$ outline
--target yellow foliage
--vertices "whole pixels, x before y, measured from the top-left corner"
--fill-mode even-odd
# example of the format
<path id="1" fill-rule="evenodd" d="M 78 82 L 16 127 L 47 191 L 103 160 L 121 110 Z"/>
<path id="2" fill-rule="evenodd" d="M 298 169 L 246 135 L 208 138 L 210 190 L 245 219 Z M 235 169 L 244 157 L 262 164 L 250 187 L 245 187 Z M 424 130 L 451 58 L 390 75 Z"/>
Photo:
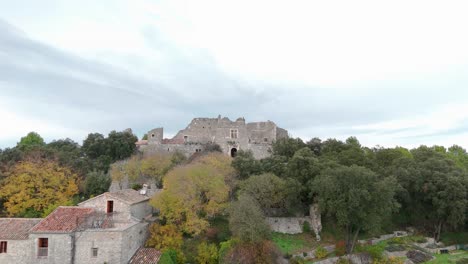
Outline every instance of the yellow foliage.
<path id="1" fill-rule="evenodd" d="M 200 160 L 188 165 L 177 167 L 168 173 L 164 179 L 164 190 L 153 197 L 151 202 L 153 206 L 159 209 L 162 217 L 166 218 L 169 223 L 175 224 L 180 227 L 185 232 L 194 235 L 198 235 L 209 226 L 208 219 L 220 213 L 226 208 L 229 195 L 229 188 L 225 182 L 225 173 L 230 172 L 222 162 L 230 162 L 230 160 L 224 161 L 211 155 L 206 155 L 209 158 Z"/>
<path id="2" fill-rule="evenodd" d="M 49 161 L 44 161 L 40 162 L 22 162 L 17 164 L 9 171 L 8 176 L 0 188 L 0 198 L 7 200 L 4 204 L 6 210 L 10 216 L 20 216 L 25 213 L 27 209 L 32 209 L 37 212 L 42 213 L 51 205 L 65 205 L 70 203 L 72 196 L 78 193 L 77 179 L 77 175 L 71 172 L 68 168 L 60 167 L 57 163 Z"/>
<path id="3" fill-rule="evenodd" d="M 163 250 L 170 249 L 179 250 L 182 246 L 183 242 L 183 238 L 182 234 L 175 225 L 168 224 L 163 226 L 157 223 L 150 225 L 150 237 L 146 242 L 146 246 L 155 248 L 159 250 Z"/>

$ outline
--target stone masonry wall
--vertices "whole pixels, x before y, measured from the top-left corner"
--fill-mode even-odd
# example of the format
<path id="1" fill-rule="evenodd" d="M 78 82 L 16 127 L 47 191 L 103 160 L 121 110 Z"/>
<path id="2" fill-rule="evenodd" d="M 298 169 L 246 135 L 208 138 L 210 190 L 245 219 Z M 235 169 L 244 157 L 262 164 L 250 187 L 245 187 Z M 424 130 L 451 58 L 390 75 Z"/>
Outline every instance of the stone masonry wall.
<path id="1" fill-rule="evenodd" d="M 76 264 L 101 264 L 105 263 L 112 264 L 120 264 L 122 256 L 121 248 L 119 246 L 122 242 L 122 233 L 117 231 L 107 231 L 104 229 L 98 229 L 94 230 L 88 230 L 78 233 L 76 237 L 76 243 L 77 247 L 76 254 Z M 98 248 L 98 256 L 93 258 L 92 254 L 92 248 Z"/>
<path id="2" fill-rule="evenodd" d="M 0 254 L 0 264 L 17 263 L 32 263 L 33 256 L 31 254 L 33 251 L 33 240 L 1 240 L 7 242 L 7 253 Z"/>
<path id="3" fill-rule="evenodd" d="M 71 264 L 72 240 L 70 234 L 50 234 L 52 233 L 42 234 L 34 233 L 30 234 L 30 238 L 33 242 L 32 254 L 33 258 L 31 263 L 40 264 Z M 48 238 L 48 257 L 39 257 L 38 238 Z"/>

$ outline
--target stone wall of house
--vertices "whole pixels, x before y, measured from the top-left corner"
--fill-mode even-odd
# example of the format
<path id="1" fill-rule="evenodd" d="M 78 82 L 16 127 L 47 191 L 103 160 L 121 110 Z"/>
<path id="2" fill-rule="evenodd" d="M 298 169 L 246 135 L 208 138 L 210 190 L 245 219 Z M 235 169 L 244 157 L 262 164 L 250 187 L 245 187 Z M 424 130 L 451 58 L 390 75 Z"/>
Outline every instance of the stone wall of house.
<path id="1" fill-rule="evenodd" d="M 33 257 L 31 254 L 33 250 L 33 240 L 0 240 L 7 242 L 7 253 L 0 253 L 0 264 L 15 263 L 33 263 Z"/>
<path id="2" fill-rule="evenodd" d="M 72 254 L 73 242 L 71 234 L 60 234 L 46 233 L 42 234 L 36 233 L 31 233 L 29 238 L 32 242 L 33 247 L 31 252 L 33 258 L 31 263 L 38 264 L 71 264 L 72 260 Z M 39 257 L 39 238 L 48 238 L 48 257 Z"/>
<path id="3" fill-rule="evenodd" d="M 119 246 L 122 242 L 122 233 L 119 231 L 114 231 L 103 229 L 95 229 L 93 230 L 87 230 L 82 232 L 78 232 L 76 236 L 76 264 L 100 264 L 104 263 L 113 264 L 121 264 L 122 250 Z M 97 248 L 98 252 L 97 257 L 93 257 L 92 252 L 92 248 Z"/>
<path id="4" fill-rule="evenodd" d="M 146 201 L 147 202 L 142 202 L 135 204 L 131 205 L 130 208 L 131 215 L 136 218 L 141 220 L 151 214 L 152 214 L 153 210 L 151 205 Z"/>
<path id="5" fill-rule="evenodd" d="M 127 264 L 131 258 L 140 247 L 144 246 L 146 240 L 148 236 L 148 223 L 139 223 L 125 230 L 122 234 L 121 253 L 122 251 L 121 260 L 121 264 Z"/>
<path id="6" fill-rule="evenodd" d="M 94 209 L 99 212 L 106 213 L 107 211 L 107 201 L 113 201 L 113 218 L 115 221 L 119 221 L 123 222 L 127 221 L 131 219 L 131 212 L 130 205 L 118 199 L 114 199 L 114 198 L 107 195 L 108 194 L 104 194 L 91 199 L 90 199 L 79 204 L 80 207 L 89 207 Z"/>

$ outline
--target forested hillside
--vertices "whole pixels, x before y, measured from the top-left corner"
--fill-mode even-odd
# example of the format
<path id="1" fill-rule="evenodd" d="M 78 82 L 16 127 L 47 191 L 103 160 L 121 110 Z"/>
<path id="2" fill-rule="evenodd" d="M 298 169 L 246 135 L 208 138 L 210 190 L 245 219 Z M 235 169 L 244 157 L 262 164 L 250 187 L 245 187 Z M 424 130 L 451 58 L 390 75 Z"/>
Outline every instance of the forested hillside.
<path id="1" fill-rule="evenodd" d="M 32 133 L 21 139 L 15 148 L 1 150 L 0 156 L 0 194 L 2 215 L 25 217 L 43 217 L 59 205 L 74 204 L 86 198 L 107 191 L 111 178 L 118 181 L 126 177 L 132 182 L 142 177 L 153 179 L 162 190 L 151 199 L 151 203 L 158 211 L 158 220 L 150 228 L 150 237 L 145 245 L 163 250 L 162 263 L 273 263 L 290 253 L 282 250 L 282 238 L 271 232 L 264 217 L 307 216 L 311 205 L 318 204 L 322 214 L 323 236 L 326 241 L 336 243 L 344 251 L 335 255 L 356 252 L 358 239 L 412 227 L 420 234 L 433 237 L 436 241 L 455 238 L 457 243 L 468 243 L 468 155 L 465 149 L 455 145 L 447 149 L 441 146 L 423 146 L 413 149 L 401 148 L 363 147 L 356 138 L 350 137 L 344 142 L 334 139 L 323 141 L 317 138 L 305 142 L 297 138 L 279 140 L 273 144 L 271 156 L 261 160 L 254 160 L 252 153 L 240 151 L 234 159 L 219 152 L 219 148 L 211 147 L 187 159 L 181 154 L 144 156 L 135 150 L 136 137 L 128 132 L 112 132 L 106 137 L 100 134 L 89 134 L 82 146 L 70 140 L 59 140 L 46 144 L 38 134 Z M 305 226 L 304 230 L 310 241 L 314 241 L 310 228 Z"/>

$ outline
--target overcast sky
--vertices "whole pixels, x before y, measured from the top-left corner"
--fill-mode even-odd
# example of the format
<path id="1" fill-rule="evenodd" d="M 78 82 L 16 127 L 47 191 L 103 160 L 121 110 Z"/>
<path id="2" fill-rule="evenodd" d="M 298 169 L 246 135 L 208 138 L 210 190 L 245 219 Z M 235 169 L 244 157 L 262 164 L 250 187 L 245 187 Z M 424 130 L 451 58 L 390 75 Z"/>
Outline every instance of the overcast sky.
<path id="1" fill-rule="evenodd" d="M 69 137 L 81 143 L 89 132 L 107 133 L 111 130 L 122 130 L 129 127 L 140 137 L 148 130 L 163 125 L 167 137 L 185 127 L 193 117 L 216 117 L 220 114 L 231 118 L 244 117 L 247 122 L 271 120 L 290 131 L 290 135 L 308 140 L 313 137 L 343 139 L 356 135 L 363 145 L 401 146 L 412 147 L 422 144 L 461 145 L 468 148 L 468 0 L 416 1 L 331 1 L 281 1 L 261 0 L 211 1 L 87 0 L 73 1 L 51 0 L 0 0 L 0 148 L 14 146 L 19 139 L 30 131 L 38 131 L 47 141 Z"/>

